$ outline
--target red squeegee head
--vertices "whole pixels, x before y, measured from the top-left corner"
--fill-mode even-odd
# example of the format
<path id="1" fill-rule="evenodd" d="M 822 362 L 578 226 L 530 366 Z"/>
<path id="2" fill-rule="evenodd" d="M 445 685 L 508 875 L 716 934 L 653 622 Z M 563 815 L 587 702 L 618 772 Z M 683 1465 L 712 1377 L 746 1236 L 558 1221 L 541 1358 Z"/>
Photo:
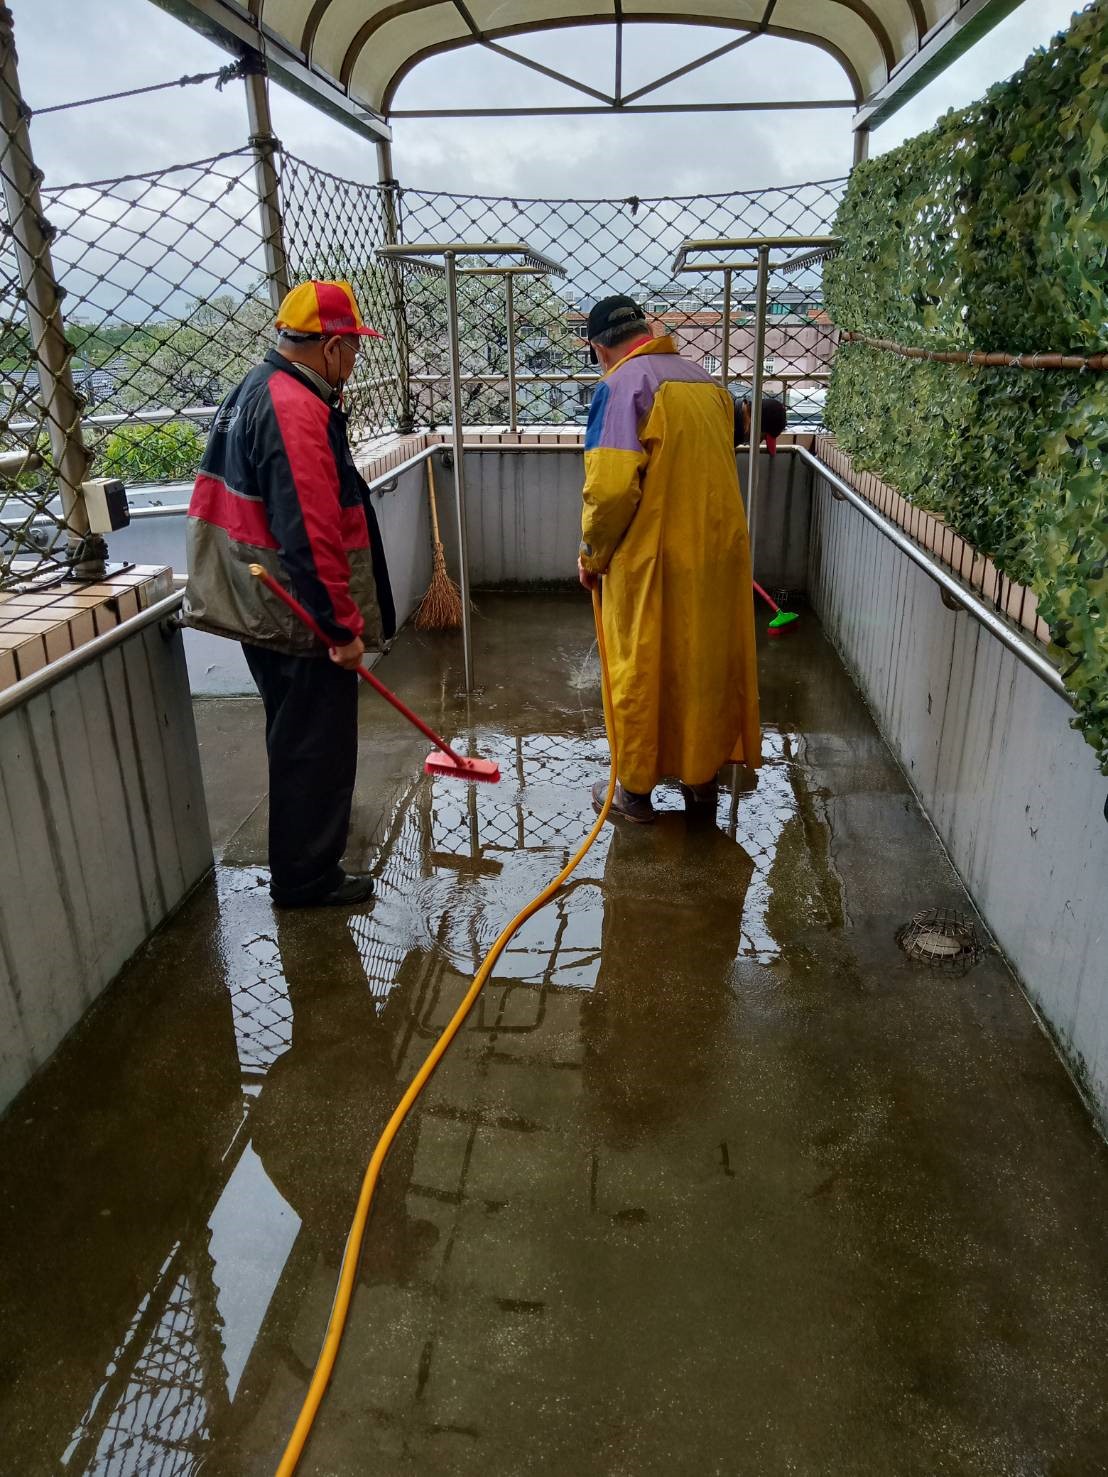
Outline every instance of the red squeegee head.
<path id="1" fill-rule="evenodd" d="M 496 762 L 461 756 L 440 736 L 362 664 L 356 668 L 356 675 L 369 685 L 426 738 L 436 745 L 436 749 L 424 764 L 425 772 L 459 780 L 495 783 L 501 778 Z M 250 567 L 251 574 L 263 583 L 275 597 L 282 601 L 322 643 L 329 645 L 329 638 L 306 609 L 259 564 L 253 562 Z"/>
<path id="2" fill-rule="evenodd" d="M 500 779 L 499 766 L 493 761 L 476 758 L 459 756 L 457 763 L 446 753 L 436 749 L 429 754 L 424 765 L 424 771 L 431 775 L 474 782 L 497 783 Z"/>

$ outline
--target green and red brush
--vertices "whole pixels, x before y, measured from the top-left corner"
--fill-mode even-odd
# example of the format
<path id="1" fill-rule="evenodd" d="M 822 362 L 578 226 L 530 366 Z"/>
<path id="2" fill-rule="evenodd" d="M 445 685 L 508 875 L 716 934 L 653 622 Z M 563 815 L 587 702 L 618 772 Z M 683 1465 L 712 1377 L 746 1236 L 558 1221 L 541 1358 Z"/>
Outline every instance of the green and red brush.
<path id="1" fill-rule="evenodd" d="M 363 665 L 358 666 L 356 675 L 367 683 L 421 733 L 435 745 L 435 751 L 428 756 L 424 764 L 425 773 L 469 781 L 496 783 L 500 778 L 499 767 L 495 762 L 474 757 L 462 757 Z M 253 563 L 250 567 L 251 573 L 262 582 L 271 593 L 281 600 L 318 639 L 330 648 L 334 645 L 306 609 L 259 564 Z"/>
<path id="2" fill-rule="evenodd" d="M 775 613 L 769 624 L 768 632 L 771 639 L 778 637 L 794 622 L 799 618 L 796 613 L 784 611 L 756 581 L 752 581 L 754 590 Z M 770 457 L 776 456 L 777 451 L 777 436 L 765 434 L 764 438 Z"/>
<path id="3" fill-rule="evenodd" d="M 797 613 L 784 611 L 755 580 L 753 585 L 756 592 L 774 612 L 774 618 L 770 621 L 768 629 L 771 638 L 778 636 L 794 622 L 799 618 Z"/>

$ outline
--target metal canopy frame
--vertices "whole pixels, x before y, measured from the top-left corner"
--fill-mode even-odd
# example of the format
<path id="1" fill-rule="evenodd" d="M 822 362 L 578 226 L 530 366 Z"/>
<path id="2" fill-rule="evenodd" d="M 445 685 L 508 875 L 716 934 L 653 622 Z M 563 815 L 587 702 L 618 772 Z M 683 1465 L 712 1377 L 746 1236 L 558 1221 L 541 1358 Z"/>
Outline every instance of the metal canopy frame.
<path id="1" fill-rule="evenodd" d="M 403 67 L 390 82 L 386 95 L 388 115 L 393 118 L 429 119 L 451 117 L 588 116 L 616 113 L 637 114 L 858 109 L 864 92 L 847 58 L 832 47 L 827 47 L 847 72 L 853 92 L 849 98 L 644 104 L 638 101 L 768 34 L 795 36 L 770 25 L 778 0 L 766 0 L 761 21 L 751 22 L 712 15 L 701 17 L 626 14 L 622 0 L 612 0 L 612 17 L 572 16 L 547 27 L 537 23 L 513 26 L 503 33 L 490 32 L 479 27 L 463 0 L 450 0 L 468 29 L 469 37 L 423 50 L 415 61 L 472 43 L 594 99 L 593 105 L 512 108 L 436 109 L 393 109 L 391 100 L 411 66 Z M 627 93 L 623 92 L 623 41 L 625 25 L 630 24 L 696 24 L 741 31 L 737 37 Z M 604 92 L 503 44 L 498 35 L 520 35 L 575 26 L 612 25 L 616 28 L 612 93 Z"/>
<path id="2" fill-rule="evenodd" d="M 293 51 L 281 37 L 235 0 L 152 0 L 155 4 L 237 57 L 253 50 L 264 58 L 268 75 L 287 89 L 350 129 L 375 143 L 387 143 L 392 137 L 391 130 L 380 114 L 353 99 L 337 80 L 311 65 L 308 58 Z"/>
<path id="3" fill-rule="evenodd" d="M 854 127 L 856 133 L 872 130 L 885 122 L 1021 4 L 1024 0 L 961 0 L 958 11 L 926 33 L 914 55 L 893 71 L 887 83 L 862 104 L 855 116 Z"/>
<path id="4" fill-rule="evenodd" d="M 758 461 L 761 438 L 761 406 L 764 377 L 765 342 L 769 277 L 774 270 L 787 274 L 817 263 L 835 254 L 841 239 L 830 235 L 687 239 L 678 247 L 673 264 L 673 275 L 703 273 L 723 275 L 723 300 L 722 382 L 725 390 L 729 382 L 733 273 L 752 271 L 756 273 L 756 295 L 752 374 L 750 443 L 748 453 L 747 496 L 750 551 L 752 566 L 755 552 L 757 523 Z M 770 254 L 774 249 L 800 252 L 772 262 Z M 733 252 L 755 251 L 754 259 L 734 257 Z M 724 259 L 689 261 L 693 256 L 720 256 Z"/>
<path id="5" fill-rule="evenodd" d="M 377 248 L 376 255 L 381 259 L 436 272 L 448 271 L 451 260 L 463 257 L 510 259 L 499 266 L 492 262 L 462 270 L 467 274 L 491 274 L 512 270 L 511 261 L 518 258 L 517 273 L 520 268 L 533 275 L 565 276 L 565 268 L 551 257 L 524 242 L 499 243 L 455 241 L 446 243 L 427 242 L 390 244 Z"/>
<path id="6" fill-rule="evenodd" d="M 517 277 L 566 276 L 563 265 L 525 242 L 425 242 L 385 245 L 376 250 L 378 260 L 421 272 L 446 276 L 451 393 L 451 438 L 458 537 L 459 585 L 461 594 L 465 693 L 469 696 L 475 687 L 473 652 L 464 459 L 464 428 L 457 277 L 503 276 L 505 282 L 508 335 L 509 390 L 513 431 L 517 422 L 515 360 L 514 283 Z M 476 265 L 458 269 L 458 258 L 476 260 Z"/>
<path id="7" fill-rule="evenodd" d="M 1024 0 L 943 0 L 951 11 L 929 24 L 938 7 L 921 0 L 904 0 L 903 22 L 895 22 L 883 0 L 820 0 L 838 16 L 848 17 L 858 40 L 849 43 L 840 27 L 809 28 L 778 0 L 761 0 L 753 12 L 737 17 L 712 2 L 701 11 L 628 9 L 629 0 L 601 0 L 597 10 L 578 14 L 563 6 L 513 6 L 509 24 L 493 25 L 494 8 L 482 24 L 472 11 L 478 0 L 402 0 L 392 5 L 366 0 L 363 19 L 352 6 L 344 21 L 335 0 L 284 0 L 278 8 L 262 0 L 153 0 L 157 4 L 236 55 L 252 49 L 263 56 L 274 79 L 369 139 L 388 144 L 388 118 L 571 116 L 618 113 L 711 113 L 849 108 L 854 111 L 855 162 L 867 156 L 869 134 Z M 764 37 L 778 37 L 818 47 L 839 62 L 849 82 L 850 97 L 674 103 L 647 101 L 665 87 Z M 587 100 L 578 106 L 399 109 L 392 107 L 400 84 L 420 62 L 473 44 L 563 85 Z M 629 92 L 624 87 L 624 30 L 628 24 L 699 26 L 738 34 Z M 596 25 L 615 27 L 614 68 L 610 92 L 603 90 L 524 54 L 508 43 L 521 36 Z M 370 83 L 358 71 L 379 52 L 382 36 L 391 26 L 408 24 L 410 35 L 385 49 L 390 58 Z M 406 17 L 427 10 L 429 44 Z M 436 16 L 453 15 L 453 28 L 435 24 Z"/>

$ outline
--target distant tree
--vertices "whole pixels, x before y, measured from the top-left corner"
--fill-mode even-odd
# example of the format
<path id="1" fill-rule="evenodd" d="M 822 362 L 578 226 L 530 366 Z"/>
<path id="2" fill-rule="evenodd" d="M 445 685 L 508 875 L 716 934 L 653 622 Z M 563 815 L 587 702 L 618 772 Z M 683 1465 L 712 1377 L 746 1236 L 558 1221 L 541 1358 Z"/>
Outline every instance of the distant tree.
<path id="1" fill-rule="evenodd" d="M 131 424 L 122 426 L 110 433 L 98 449 L 94 470 L 96 475 L 118 478 L 131 485 L 187 480 L 194 476 L 204 449 L 206 438 L 205 432 L 193 422 L 177 421 L 161 425 Z"/>
<path id="2" fill-rule="evenodd" d="M 466 424 L 504 424 L 509 420 L 507 320 L 503 277 L 469 277 L 461 273 L 458 286 L 460 361 L 463 376 L 497 376 L 496 384 L 464 383 L 462 389 L 463 414 Z M 582 342 L 568 322 L 568 305 L 546 278 L 515 278 L 516 374 L 575 374 L 581 370 Z M 443 375 L 433 386 L 418 386 L 419 417 L 438 425 L 450 422 L 449 353 L 445 281 L 439 276 L 414 279 L 408 289 L 407 302 L 412 375 Z M 563 385 L 524 383 L 518 388 L 520 418 L 560 423 L 570 419 L 570 408 L 576 397 Z"/>

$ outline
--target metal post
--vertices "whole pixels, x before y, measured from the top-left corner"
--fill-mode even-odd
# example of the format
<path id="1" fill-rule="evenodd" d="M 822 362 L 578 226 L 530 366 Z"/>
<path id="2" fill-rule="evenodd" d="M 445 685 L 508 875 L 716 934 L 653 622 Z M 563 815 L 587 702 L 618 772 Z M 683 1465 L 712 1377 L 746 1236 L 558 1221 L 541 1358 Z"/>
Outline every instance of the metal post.
<path id="1" fill-rule="evenodd" d="M 447 287 L 450 357 L 451 361 L 452 435 L 455 492 L 458 534 L 459 583 L 462 605 L 463 650 L 466 694 L 472 693 L 474 686 L 474 674 L 472 641 L 464 462 L 464 421 L 462 401 L 460 334 L 457 288 L 456 253 L 448 251 L 444 255 Z"/>
<path id="2" fill-rule="evenodd" d="M 853 139 L 854 148 L 853 157 L 853 164 L 857 165 L 867 160 L 869 156 L 870 138 L 870 129 L 864 126 L 855 129 Z"/>
<path id="3" fill-rule="evenodd" d="M 475 783 L 467 786 L 468 791 L 467 798 L 468 822 L 471 860 L 480 861 L 479 816 Z"/>
<path id="4" fill-rule="evenodd" d="M 723 275 L 723 326 L 722 349 L 722 384 L 724 389 L 728 389 L 729 381 L 729 367 L 731 347 L 732 287 L 732 274 L 730 269 L 725 269 Z"/>
<path id="5" fill-rule="evenodd" d="M 505 274 L 507 326 L 507 341 L 510 425 L 510 430 L 515 433 L 518 429 L 518 413 L 516 367 L 516 343 L 514 289 L 514 277 L 510 271 Z"/>
<path id="6" fill-rule="evenodd" d="M 0 3 L 0 171 L 11 239 L 14 245 L 32 349 L 35 356 L 42 404 L 47 424 L 74 574 L 91 579 L 102 575 L 107 549 L 102 537 L 90 535 L 82 485 L 89 461 L 81 430 L 82 401 L 77 396 L 71 374 L 72 347 L 66 341 L 60 305 L 62 294 L 55 277 L 49 246 L 54 231 L 44 216 L 39 189 L 42 176 L 34 164 L 28 129 L 29 112 L 20 93 L 12 12 Z"/>
<path id="7" fill-rule="evenodd" d="M 392 310 L 397 383 L 399 392 L 398 430 L 405 434 L 414 430 L 415 422 L 411 392 L 410 361 L 410 346 L 404 290 L 404 273 L 400 264 L 386 259 L 385 268 Z M 381 190 L 385 244 L 395 246 L 401 244 L 401 228 L 398 181 L 394 178 L 391 144 L 388 140 L 377 140 L 379 186 Z"/>
<path id="8" fill-rule="evenodd" d="M 255 157 L 255 182 L 260 212 L 266 274 L 272 306 L 277 310 L 290 288 L 281 216 L 278 177 L 274 158 L 281 150 L 280 141 L 273 135 L 264 59 L 256 56 L 256 69 L 244 76 L 250 133 L 249 142 Z"/>
<path id="9" fill-rule="evenodd" d="M 761 433 L 761 406 L 763 389 L 769 268 L 769 246 L 759 246 L 754 333 L 750 441 L 748 465 L 748 523 L 752 573 L 754 568 L 759 460 Z"/>

